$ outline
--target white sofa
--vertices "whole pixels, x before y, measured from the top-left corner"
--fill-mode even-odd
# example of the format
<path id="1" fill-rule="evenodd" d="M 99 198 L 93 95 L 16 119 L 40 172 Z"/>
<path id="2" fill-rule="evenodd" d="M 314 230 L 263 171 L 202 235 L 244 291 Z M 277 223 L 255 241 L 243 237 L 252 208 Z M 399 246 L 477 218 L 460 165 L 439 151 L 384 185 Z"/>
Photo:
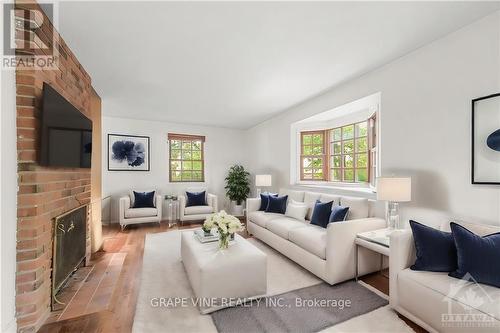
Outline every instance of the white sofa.
<path id="1" fill-rule="evenodd" d="M 152 203 L 156 206 L 153 208 L 133 208 L 135 198 L 134 194 L 132 190 L 130 190 L 128 195 L 124 196 L 119 199 L 119 222 L 121 226 L 122 230 L 128 225 L 134 224 L 147 223 L 155 222 L 160 223 L 162 218 L 162 195 L 157 192 L 155 193 L 155 197 Z M 153 190 L 149 190 L 148 192 Z"/>
<path id="2" fill-rule="evenodd" d="M 414 271 L 409 268 L 415 261 L 415 247 L 412 232 L 408 230 L 397 230 L 390 235 L 390 257 L 389 261 L 390 279 L 390 305 L 394 309 L 430 332 L 500 332 L 500 288 L 466 281 L 450 277 L 447 273 L 419 271 Z M 500 227 L 478 224 L 458 222 L 462 225 L 477 234 L 482 236 L 500 231 Z M 457 316 L 450 316 L 464 314 L 474 315 L 484 319 L 487 324 L 480 328 L 477 323 L 469 323 L 470 327 L 463 327 L 465 322 Z M 444 231 L 450 231 L 449 222 L 437 227 Z M 450 318 L 459 319 L 459 322 L 450 322 Z M 482 261 L 488 258 L 481 258 Z"/>
<path id="3" fill-rule="evenodd" d="M 259 211 L 261 200 L 257 198 L 247 199 L 247 228 L 249 233 L 266 243 L 300 265 L 330 284 L 335 284 L 353 278 L 355 274 L 355 248 L 354 241 L 357 233 L 384 228 L 386 224 L 384 219 L 372 217 L 373 205 L 367 199 L 300 191 L 286 190 L 281 190 L 280 195 L 288 195 L 288 199 L 306 203 L 309 207 L 306 220 L 302 222 L 284 215 Z M 334 201 L 336 205 L 341 204 L 350 207 L 348 221 L 330 223 L 326 229 L 309 223 L 312 216 L 312 209 L 317 199 L 323 202 Z M 376 271 L 380 268 L 379 255 L 364 248 L 359 248 L 359 274 L 361 275 Z"/>
<path id="4" fill-rule="evenodd" d="M 206 192 L 206 199 L 207 205 L 201 206 L 194 206 L 186 207 L 187 200 L 185 195 L 178 195 L 179 205 L 179 218 L 181 222 L 188 221 L 195 221 L 204 220 L 210 215 L 218 211 L 218 207 L 217 196 L 213 194 Z M 192 192 L 197 192 L 204 191 L 203 189 L 197 189 Z"/>

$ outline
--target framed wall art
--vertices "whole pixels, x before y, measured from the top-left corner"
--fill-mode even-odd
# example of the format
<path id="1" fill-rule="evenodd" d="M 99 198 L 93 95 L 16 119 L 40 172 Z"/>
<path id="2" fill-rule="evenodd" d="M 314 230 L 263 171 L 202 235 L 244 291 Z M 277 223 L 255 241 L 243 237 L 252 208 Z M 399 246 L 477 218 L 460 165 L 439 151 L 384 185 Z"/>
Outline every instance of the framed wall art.
<path id="1" fill-rule="evenodd" d="M 500 185 L 500 93 L 472 100 L 472 180 L 472 184 Z"/>
<path id="2" fill-rule="evenodd" d="M 108 171 L 150 171 L 150 138 L 146 136 L 125 135 L 117 134 L 108 134 Z"/>

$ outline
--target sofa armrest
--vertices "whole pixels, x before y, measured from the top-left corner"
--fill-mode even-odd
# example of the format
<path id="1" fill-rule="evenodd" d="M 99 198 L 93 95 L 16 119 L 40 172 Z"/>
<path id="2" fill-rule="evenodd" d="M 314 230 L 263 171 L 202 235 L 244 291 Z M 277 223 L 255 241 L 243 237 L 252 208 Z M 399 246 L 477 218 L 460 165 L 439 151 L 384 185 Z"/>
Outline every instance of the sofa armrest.
<path id="1" fill-rule="evenodd" d="M 124 196 L 119 199 L 119 219 L 120 225 L 124 225 L 125 215 L 125 210 L 130 208 L 130 198 L 127 194 L 127 196 Z"/>
<path id="2" fill-rule="evenodd" d="M 207 196 L 207 204 L 212 207 L 213 213 L 219 212 L 218 211 L 218 200 L 216 195 L 208 193 Z"/>
<path id="3" fill-rule="evenodd" d="M 386 228 L 386 221 L 379 218 L 365 218 L 340 222 L 329 223 L 327 229 L 326 259 L 327 261 L 327 274 L 334 283 L 346 280 L 355 276 L 355 237 L 359 233 Z M 364 263 L 360 260 L 360 273 L 364 272 Z"/>
<path id="4" fill-rule="evenodd" d="M 184 195 L 180 195 L 178 196 L 179 206 L 179 219 L 182 220 L 183 220 L 185 214 L 186 202 L 186 198 Z"/>
<path id="5" fill-rule="evenodd" d="M 413 237 L 411 230 L 407 229 L 408 230 L 394 230 L 390 235 L 390 246 L 389 269 L 389 273 L 390 277 L 389 281 L 390 303 L 392 307 L 398 306 L 397 283 L 398 273 L 412 265 L 415 260 L 415 249 Z"/>
<path id="6" fill-rule="evenodd" d="M 259 198 L 247 198 L 246 203 L 246 211 L 247 217 L 248 219 L 248 214 L 255 211 L 258 211 L 260 207 L 261 203 L 261 199 Z"/>
<path id="7" fill-rule="evenodd" d="M 157 216 L 159 220 L 160 223 L 162 219 L 162 212 L 163 200 L 163 196 L 161 195 L 156 195 L 156 200 Z"/>

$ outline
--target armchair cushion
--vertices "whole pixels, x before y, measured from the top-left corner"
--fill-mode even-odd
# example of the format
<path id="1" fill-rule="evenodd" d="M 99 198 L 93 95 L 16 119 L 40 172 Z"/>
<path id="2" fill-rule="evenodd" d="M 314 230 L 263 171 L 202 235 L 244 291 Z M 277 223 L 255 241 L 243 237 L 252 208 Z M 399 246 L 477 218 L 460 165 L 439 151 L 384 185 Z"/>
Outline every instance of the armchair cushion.
<path id="1" fill-rule="evenodd" d="M 441 231 L 414 221 L 410 219 L 410 224 L 415 242 L 416 254 L 417 259 L 411 267 L 412 270 L 443 272 L 449 272 L 454 271 L 457 267 L 457 250 L 451 233 Z"/>
<path id="2" fill-rule="evenodd" d="M 157 204 L 157 197 L 160 196 L 160 197 L 162 196 L 157 193 L 160 193 L 153 188 L 147 188 L 145 189 L 141 189 L 137 192 L 148 192 L 155 191 L 156 193 L 156 194 L 153 199 L 153 202 L 155 208 Z M 128 193 L 128 195 L 130 203 L 130 207 L 134 207 L 135 201 L 135 197 L 134 192 L 133 190 L 129 190 Z M 161 203 L 162 201 L 160 200 L 159 202 Z"/>
<path id="3" fill-rule="evenodd" d="M 186 207 L 197 206 L 205 206 L 207 205 L 206 198 L 206 191 L 198 192 L 192 192 L 186 191 L 187 200 L 186 205 Z"/>
<path id="4" fill-rule="evenodd" d="M 134 197 L 134 203 L 133 208 L 153 208 L 155 207 L 154 202 L 155 195 L 155 191 L 149 192 L 139 192 L 133 191 Z"/>
<path id="5" fill-rule="evenodd" d="M 129 208 L 131 209 L 126 209 L 124 214 L 125 218 L 135 218 L 148 217 L 152 217 L 157 216 L 158 212 L 157 208 Z"/>
<path id="6" fill-rule="evenodd" d="M 213 208 L 212 206 L 208 206 L 208 205 L 203 206 L 199 205 L 201 206 L 190 206 L 185 208 L 184 213 L 186 215 L 205 214 L 207 214 L 214 213 Z"/>

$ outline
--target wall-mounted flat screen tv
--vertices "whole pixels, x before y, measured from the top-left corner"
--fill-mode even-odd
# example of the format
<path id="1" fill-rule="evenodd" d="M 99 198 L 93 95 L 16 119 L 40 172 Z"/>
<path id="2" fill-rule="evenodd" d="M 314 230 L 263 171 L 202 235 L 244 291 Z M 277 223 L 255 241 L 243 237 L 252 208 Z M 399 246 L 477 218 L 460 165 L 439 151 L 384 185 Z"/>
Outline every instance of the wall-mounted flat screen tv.
<path id="1" fill-rule="evenodd" d="M 40 155 L 40 159 L 39 163 L 44 166 L 48 166 L 78 168 L 91 168 L 92 138 L 92 122 L 82 113 L 48 84 L 44 82 L 43 89 L 43 94 L 41 124 Z"/>

